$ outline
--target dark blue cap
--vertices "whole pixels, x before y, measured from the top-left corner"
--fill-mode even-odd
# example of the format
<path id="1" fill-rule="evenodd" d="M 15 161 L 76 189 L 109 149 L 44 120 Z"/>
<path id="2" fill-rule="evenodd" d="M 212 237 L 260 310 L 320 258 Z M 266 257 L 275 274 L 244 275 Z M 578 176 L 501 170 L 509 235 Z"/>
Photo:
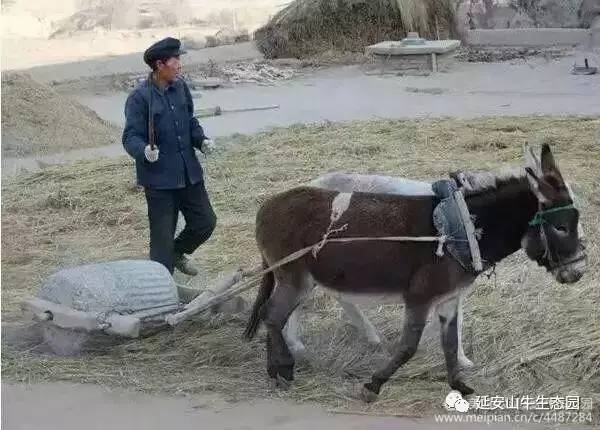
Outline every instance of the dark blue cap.
<path id="1" fill-rule="evenodd" d="M 150 66 L 157 60 L 162 60 L 181 55 L 187 52 L 181 49 L 181 42 L 177 39 L 168 37 L 151 45 L 144 53 L 144 62 Z"/>

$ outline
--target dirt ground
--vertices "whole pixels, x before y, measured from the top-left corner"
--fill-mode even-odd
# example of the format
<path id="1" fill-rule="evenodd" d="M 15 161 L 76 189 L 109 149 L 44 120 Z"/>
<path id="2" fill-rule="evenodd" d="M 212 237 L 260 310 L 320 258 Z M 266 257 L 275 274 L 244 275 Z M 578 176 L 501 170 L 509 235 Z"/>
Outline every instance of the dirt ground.
<path id="1" fill-rule="evenodd" d="M 165 397 L 105 388 L 98 386 L 62 383 L 36 385 L 2 384 L 2 426 L 8 430 L 81 430 L 128 429 L 162 430 L 166 428 L 185 430 L 209 429 L 214 430 L 260 430 L 267 429 L 290 430 L 304 430 L 308 428 L 338 430 L 369 429 L 378 430 L 389 430 L 401 428 L 407 430 L 428 430 L 439 429 L 441 425 L 431 420 L 386 416 L 370 416 L 333 413 L 317 405 L 295 403 L 287 401 L 245 401 L 233 404 L 224 401 L 216 395 Z M 532 430 L 546 427 L 532 424 L 515 426 L 508 424 L 485 425 L 488 430 L 499 430 L 515 428 Z M 446 424 L 444 428 L 450 430 L 474 429 L 481 428 L 481 424 Z"/>
<path id="2" fill-rule="evenodd" d="M 600 76 L 574 76 L 569 73 L 570 67 L 580 55 L 575 54 L 562 59 L 549 61 L 537 58 L 512 62 L 483 64 L 457 63 L 450 72 L 424 76 L 393 76 L 366 75 L 360 66 L 335 67 L 306 72 L 298 78 L 281 81 L 274 85 L 244 85 L 210 91 L 203 91 L 195 102 L 199 108 L 220 105 L 226 108 L 279 105 L 279 109 L 267 113 L 260 111 L 206 118 L 202 120 L 211 136 L 224 136 L 235 133 L 254 133 L 269 127 L 323 121 L 344 121 L 383 118 L 403 118 L 505 116 L 538 114 L 543 115 L 599 115 L 600 109 L 595 97 L 600 93 Z M 123 105 L 127 94 L 112 92 L 89 94 L 80 91 L 73 97 L 97 112 L 105 119 L 119 125 L 123 124 L 124 117 L 118 108 Z"/>
<path id="3" fill-rule="evenodd" d="M 366 75 L 360 66 L 333 67 L 301 70 L 297 77 L 272 84 L 237 84 L 220 89 L 200 91 L 195 101 L 197 108 L 220 106 L 226 109 L 275 105 L 280 107 L 274 110 L 226 114 L 218 117 L 203 118 L 201 122 L 210 137 L 221 137 L 239 133 L 254 133 L 275 126 L 324 121 L 343 121 L 384 118 L 415 118 L 446 117 L 469 118 L 484 116 L 543 115 L 600 115 L 600 104 L 595 100 L 600 92 L 600 75 L 588 76 L 570 75 L 570 69 L 574 61 L 581 63 L 583 52 L 574 52 L 564 58 L 549 60 L 539 57 L 500 63 L 457 63 L 450 71 L 429 76 L 392 76 Z M 54 87 L 62 94 L 71 97 L 93 110 L 102 118 L 120 127 L 124 123 L 123 108 L 127 93 L 115 90 L 115 79 L 127 79 L 128 74 L 117 78 L 110 77 L 122 62 L 124 70 L 139 70 L 141 61 L 138 53 L 106 61 L 96 60 L 69 65 L 47 66 L 28 71 L 38 80 L 48 83 L 51 78 L 65 82 Z M 2 158 L 2 177 L 9 177 L 21 169 L 36 170 L 40 163 L 47 165 L 105 156 L 119 156 L 124 154 L 121 144 L 101 148 L 83 149 L 40 157 L 16 158 Z M 257 59 L 249 45 L 242 44 L 196 51 L 195 57 L 185 59 L 188 65 L 206 58 L 218 58 L 222 61 L 240 61 L 243 57 Z M 600 64 L 600 52 L 586 53 L 592 64 Z M 92 73 L 110 76 L 106 78 L 93 78 Z M 78 76 L 87 77 L 83 81 Z M 326 92 L 330 97 L 322 97 Z"/>

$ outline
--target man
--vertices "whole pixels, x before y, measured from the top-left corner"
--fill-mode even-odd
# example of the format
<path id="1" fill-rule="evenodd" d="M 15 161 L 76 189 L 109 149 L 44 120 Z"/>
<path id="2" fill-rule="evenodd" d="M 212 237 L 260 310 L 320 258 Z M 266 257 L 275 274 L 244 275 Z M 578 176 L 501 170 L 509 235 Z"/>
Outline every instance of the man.
<path id="1" fill-rule="evenodd" d="M 167 38 L 150 46 L 144 53 L 144 61 L 152 69 L 148 78 L 136 87 L 128 97 L 125 108 L 126 121 L 122 140 L 125 150 L 135 159 L 138 184 L 144 187 L 147 202 L 150 231 L 150 259 L 162 263 L 172 275 L 174 268 L 193 277 L 199 272 L 184 254 L 191 254 L 211 236 L 216 224 L 216 216 L 212 208 L 204 184 L 203 171 L 194 151 L 194 147 L 205 153 L 212 151 L 214 144 L 205 134 L 194 115 L 194 106 L 189 88 L 180 75 L 181 69 L 180 55 L 184 54 L 179 39 Z M 174 239 L 179 211 L 183 214 L 186 224 L 184 230 Z"/>

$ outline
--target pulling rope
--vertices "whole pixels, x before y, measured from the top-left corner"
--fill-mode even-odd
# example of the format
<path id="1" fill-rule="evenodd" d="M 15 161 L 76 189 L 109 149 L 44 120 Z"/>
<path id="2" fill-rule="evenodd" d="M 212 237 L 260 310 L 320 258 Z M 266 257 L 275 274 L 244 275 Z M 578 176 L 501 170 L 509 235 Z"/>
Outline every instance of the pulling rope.
<path id="1" fill-rule="evenodd" d="M 254 287 L 258 283 L 258 278 L 275 270 L 283 266 L 299 259 L 312 252 L 314 258 L 316 259 L 318 254 L 327 243 L 345 243 L 375 241 L 390 242 L 437 242 L 436 256 L 440 257 L 444 256 L 443 245 L 449 241 L 461 241 L 457 239 L 450 238 L 445 235 L 439 236 L 423 236 L 419 237 L 409 236 L 358 237 L 338 238 L 329 238 L 333 234 L 347 230 L 347 223 L 336 229 L 332 229 L 334 222 L 339 219 L 340 214 L 336 213 L 332 215 L 331 221 L 325 234 L 319 242 L 301 249 L 289 255 L 264 269 L 260 265 L 248 271 L 243 271 L 242 278 L 250 278 L 245 280 L 237 287 L 220 296 L 214 297 L 214 300 L 225 297 L 229 298 Z M 543 228 L 544 222 L 543 216 L 548 213 L 555 212 L 560 210 L 571 209 L 571 205 L 550 210 L 541 211 L 530 225 L 539 225 Z M 495 284 L 497 282 L 496 265 L 494 264 L 486 275 L 490 279 L 493 275 Z"/>
<path id="2" fill-rule="evenodd" d="M 444 255 L 443 246 L 448 240 L 457 240 L 455 239 L 449 239 L 445 236 L 429 236 L 417 237 L 401 236 L 367 237 L 330 238 L 331 234 L 346 230 L 347 224 L 337 229 L 332 229 L 332 222 L 327 231 L 319 242 L 301 249 L 287 256 L 268 267 L 263 269 L 261 265 L 250 270 L 242 271 L 240 280 L 235 284 L 235 288 L 231 288 L 223 293 L 213 296 L 201 305 L 190 310 L 186 305 L 186 310 L 173 315 L 167 316 L 166 320 L 172 326 L 176 325 L 190 316 L 201 312 L 216 304 L 225 302 L 242 293 L 256 287 L 260 281 L 260 277 L 272 272 L 278 268 L 297 260 L 312 252 L 314 259 L 323 247 L 329 242 L 340 243 L 362 242 L 371 241 L 398 242 L 438 242 L 436 253 L 440 258 Z"/>
<path id="3" fill-rule="evenodd" d="M 444 256 L 443 246 L 449 239 L 445 236 L 424 236 L 420 237 L 408 236 L 361 237 L 339 238 L 328 238 L 329 235 L 342 229 L 341 228 L 329 232 L 325 234 L 323 240 L 313 245 L 301 249 L 278 261 L 265 269 L 258 267 L 244 273 L 244 277 L 251 276 L 262 276 L 273 271 L 278 268 L 297 260 L 301 258 L 310 252 L 316 257 L 319 251 L 328 243 L 340 243 L 363 242 L 372 241 L 395 242 L 437 242 L 438 246 L 435 254 L 440 257 Z"/>
<path id="4" fill-rule="evenodd" d="M 315 255 L 322 249 L 325 244 L 330 242 L 339 243 L 361 242 L 372 241 L 397 242 L 438 242 L 438 247 L 435 254 L 441 257 L 444 255 L 443 250 L 443 246 L 449 239 L 445 236 L 425 236 L 421 237 L 399 236 L 373 237 L 333 238 L 327 237 L 340 229 L 336 229 L 325 234 L 324 239 L 313 245 L 301 249 L 287 256 L 265 269 L 259 266 L 242 273 L 242 278 L 247 278 L 240 282 L 238 286 L 229 290 L 222 294 L 213 297 L 203 305 L 201 309 L 196 309 L 196 313 L 209 308 L 214 304 L 224 302 L 245 291 L 255 288 L 259 281 L 259 278 L 283 266 L 299 259 L 311 252 Z"/>
<path id="5" fill-rule="evenodd" d="M 342 232 L 346 230 L 349 224 L 345 224 L 338 228 L 332 230 L 333 225 L 334 221 L 333 219 L 328 227 L 327 232 L 323 236 L 322 241 L 317 244 L 313 246 L 312 253 L 315 260 L 319 251 L 324 247 L 328 240 L 330 235 L 340 232 Z"/>
<path id="6" fill-rule="evenodd" d="M 325 233 L 320 241 L 312 245 L 303 248 L 283 258 L 266 268 L 259 266 L 247 271 L 241 273 L 241 279 L 235 288 L 232 288 L 221 294 L 213 296 L 199 307 L 193 309 L 193 313 L 197 313 L 209 308 L 214 304 L 226 301 L 241 293 L 254 288 L 259 282 L 259 278 L 283 266 L 298 260 L 311 252 L 315 259 L 327 243 L 348 243 L 374 241 L 391 242 L 426 242 L 438 243 L 435 254 L 439 257 L 444 257 L 443 245 L 449 240 L 458 240 L 456 239 L 449 239 L 446 235 L 438 236 L 424 236 L 420 237 L 410 236 L 359 237 L 331 238 L 331 235 L 347 230 L 349 224 L 344 224 L 338 228 L 333 228 L 334 224 L 338 221 L 348 206 L 350 194 L 345 194 L 339 199 L 334 200 L 330 222 Z M 183 312 L 192 313 L 191 308 Z"/>

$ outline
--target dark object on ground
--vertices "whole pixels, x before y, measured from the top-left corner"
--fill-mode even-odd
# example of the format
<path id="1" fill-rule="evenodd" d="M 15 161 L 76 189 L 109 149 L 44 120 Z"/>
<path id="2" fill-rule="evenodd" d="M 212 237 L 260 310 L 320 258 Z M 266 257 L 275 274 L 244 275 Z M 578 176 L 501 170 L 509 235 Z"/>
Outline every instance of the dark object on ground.
<path id="1" fill-rule="evenodd" d="M 584 65 L 580 66 L 575 63 L 572 70 L 572 74 L 581 75 L 592 75 L 596 73 L 597 71 L 597 67 L 590 67 L 589 64 L 587 57 L 584 60 Z"/>

